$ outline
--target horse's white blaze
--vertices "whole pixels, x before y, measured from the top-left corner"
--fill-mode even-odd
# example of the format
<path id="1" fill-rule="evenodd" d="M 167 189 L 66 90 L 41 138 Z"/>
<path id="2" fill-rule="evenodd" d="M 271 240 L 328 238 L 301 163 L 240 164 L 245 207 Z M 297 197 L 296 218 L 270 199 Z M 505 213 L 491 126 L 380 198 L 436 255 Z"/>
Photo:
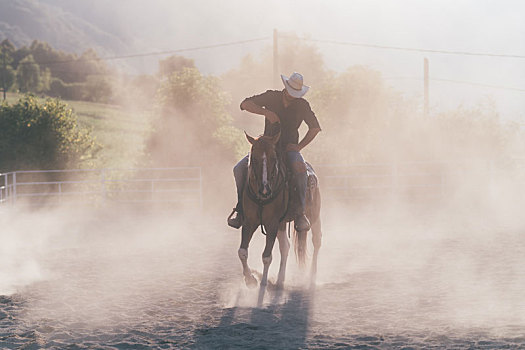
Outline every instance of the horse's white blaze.
<path id="1" fill-rule="evenodd" d="M 267 192 L 268 181 L 267 166 L 267 159 L 266 154 L 264 151 L 262 160 L 263 162 L 263 169 L 262 178 L 263 190 L 263 194 L 266 194 Z"/>

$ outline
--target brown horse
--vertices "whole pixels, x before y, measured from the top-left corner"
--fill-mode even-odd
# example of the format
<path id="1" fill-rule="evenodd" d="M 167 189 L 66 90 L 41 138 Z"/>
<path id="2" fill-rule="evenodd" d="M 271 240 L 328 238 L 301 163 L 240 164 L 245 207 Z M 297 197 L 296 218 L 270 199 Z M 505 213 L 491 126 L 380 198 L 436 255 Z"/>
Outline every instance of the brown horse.
<path id="1" fill-rule="evenodd" d="M 260 226 L 264 234 L 266 230 L 266 244 L 262 257 L 264 267 L 260 286 L 266 286 L 268 279 L 268 272 L 272 259 L 272 250 L 277 237 L 281 255 L 280 267 L 276 284 L 279 289 L 283 287 L 290 244 L 286 232 L 286 222 L 292 220 L 287 214 L 289 203 L 289 189 L 285 164 L 276 151 L 276 147 L 280 134 L 273 137 L 261 136 L 256 139 L 246 134 L 248 141 L 252 144 L 248 168 L 248 177 L 243 189 L 242 203 L 244 210 L 244 214 L 242 226 L 242 239 L 238 254 L 242 264 L 245 281 L 248 287 L 254 287 L 258 284 L 247 263 L 248 255 L 248 247 L 254 232 Z M 319 187 L 315 186 L 309 186 L 310 196 L 307 195 L 307 203 L 306 214 L 311 224 L 314 250 L 311 269 L 311 281 L 314 282 L 317 269 L 317 258 L 321 243 L 320 200 Z M 294 230 L 295 236 L 295 250 L 300 265 L 304 266 L 306 258 L 306 241 L 307 231 L 298 232 Z"/>

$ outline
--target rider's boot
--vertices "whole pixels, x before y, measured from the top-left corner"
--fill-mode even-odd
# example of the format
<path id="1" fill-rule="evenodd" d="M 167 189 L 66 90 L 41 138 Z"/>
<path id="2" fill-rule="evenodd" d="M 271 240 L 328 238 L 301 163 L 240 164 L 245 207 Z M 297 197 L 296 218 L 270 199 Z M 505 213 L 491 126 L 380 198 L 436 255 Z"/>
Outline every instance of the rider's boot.
<path id="1" fill-rule="evenodd" d="M 238 201 L 236 206 L 233 210 L 228 217 L 227 221 L 228 225 L 232 227 L 237 229 L 241 227 L 243 219 L 242 201 L 243 189 L 247 172 L 248 164 L 248 157 L 246 156 L 235 166 L 233 170 L 237 193 Z"/>
<path id="2" fill-rule="evenodd" d="M 237 229 L 241 227 L 242 226 L 243 214 L 242 207 L 239 201 L 236 206 L 233 210 L 232 212 L 229 216 L 227 220 L 228 225 L 232 227 Z"/>
<path id="3" fill-rule="evenodd" d="M 306 217 L 305 213 L 306 203 L 307 178 L 306 171 L 305 173 L 301 173 L 295 174 L 296 190 L 299 198 L 300 204 L 295 218 L 294 223 L 295 230 L 300 231 L 308 231 L 310 228 L 310 223 Z"/>

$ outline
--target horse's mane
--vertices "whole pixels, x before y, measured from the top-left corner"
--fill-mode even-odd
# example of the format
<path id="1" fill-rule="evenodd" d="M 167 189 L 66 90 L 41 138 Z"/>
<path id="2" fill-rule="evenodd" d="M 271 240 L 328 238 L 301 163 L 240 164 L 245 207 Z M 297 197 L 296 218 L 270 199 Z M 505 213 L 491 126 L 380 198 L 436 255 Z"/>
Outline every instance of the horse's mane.
<path id="1" fill-rule="evenodd" d="M 262 134 L 258 136 L 254 139 L 257 141 L 259 141 L 270 142 L 273 137 L 274 136 L 270 136 Z"/>
<path id="2" fill-rule="evenodd" d="M 256 144 L 260 147 L 265 150 L 272 148 L 276 150 L 276 144 L 275 146 L 272 142 L 273 138 L 272 136 L 263 135 L 259 135 L 259 136 L 255 138 L 255 142 L 253 146 Z"/>

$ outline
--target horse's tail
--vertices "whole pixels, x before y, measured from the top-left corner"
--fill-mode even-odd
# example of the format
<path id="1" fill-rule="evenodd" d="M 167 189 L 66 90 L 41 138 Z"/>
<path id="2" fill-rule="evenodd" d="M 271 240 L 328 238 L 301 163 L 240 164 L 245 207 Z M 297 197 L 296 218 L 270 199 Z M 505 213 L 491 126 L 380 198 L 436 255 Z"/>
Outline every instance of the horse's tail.
<path id="1" fill-rule="evenodd" d="M 306 266 L 307 252 L 307 235 L 308 231 L 298 231 L 294 229 L 294 247 L 296 258 L 300 267 L 300 268 L 304 268 Z"/>

